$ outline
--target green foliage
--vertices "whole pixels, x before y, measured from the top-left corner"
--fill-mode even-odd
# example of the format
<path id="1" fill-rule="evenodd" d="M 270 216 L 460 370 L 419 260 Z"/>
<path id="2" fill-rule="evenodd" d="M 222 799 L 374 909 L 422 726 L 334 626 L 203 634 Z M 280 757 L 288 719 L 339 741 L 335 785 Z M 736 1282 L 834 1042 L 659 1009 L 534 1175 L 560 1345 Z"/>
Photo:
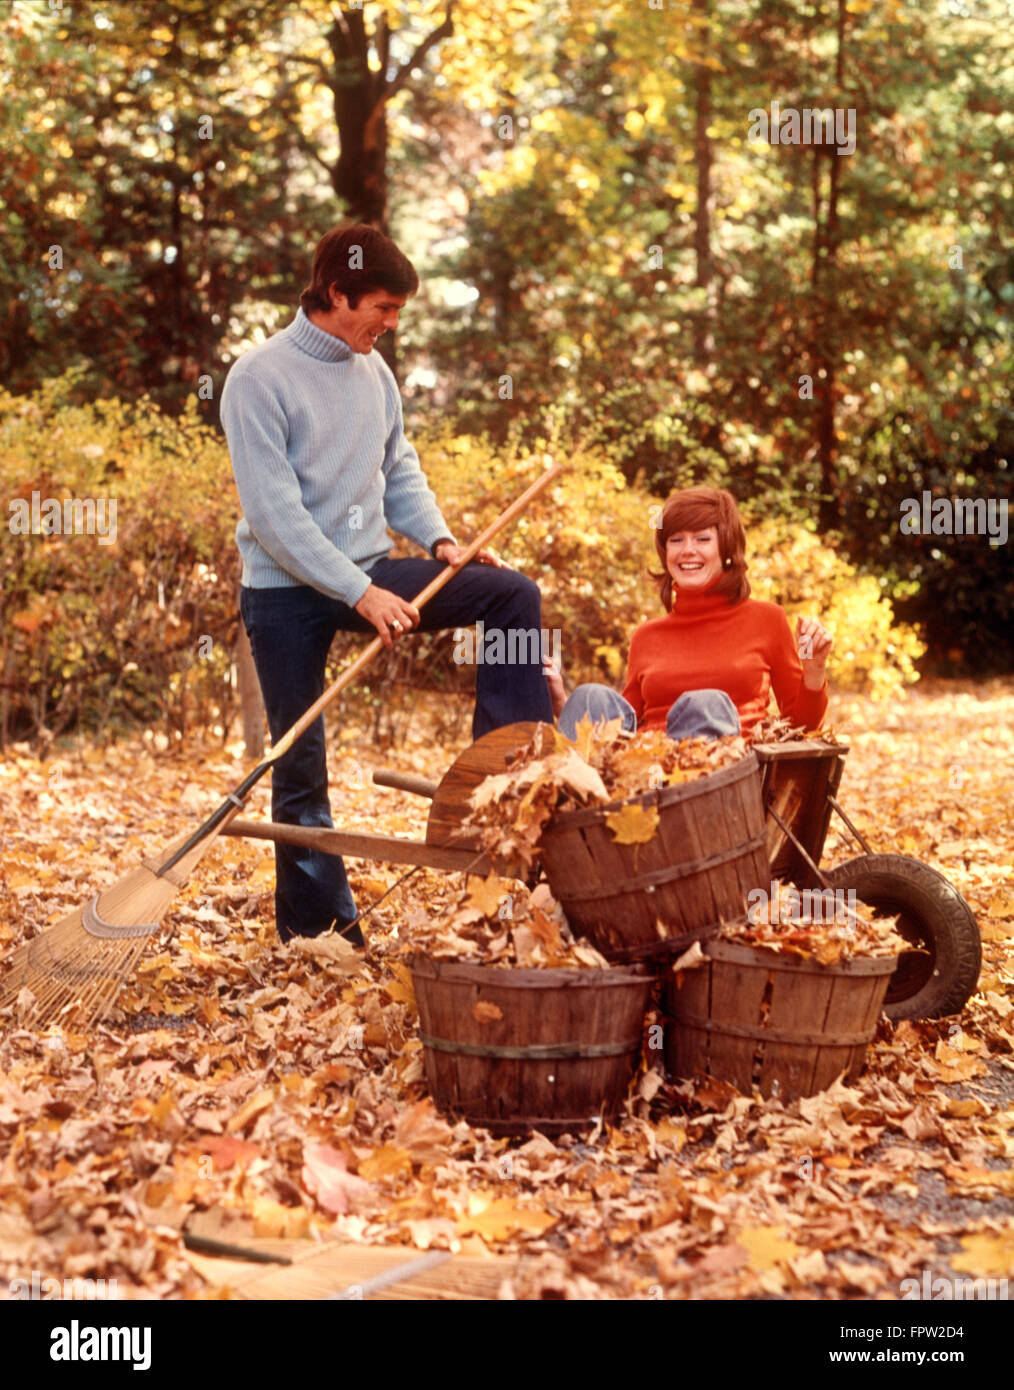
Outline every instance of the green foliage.
<path id="1" fill-rule="evenodd" d="M 339 204 L 320 197 L 319 172 L 300 148 L 301 94 L 279 76 L 269 89 L 258 78 L 265 24 L 281 23 L 282 0 L 264 0 L 256 13 L 246 4 L 218 5 L 214 23 L 207 11 L 172 0 L 110 0 L 99 9 L 69 2 L 61 5 L 0 5 L 0 74 L 6 95 L 0 115 L 0 204 L 6 234 L 0 247 L 0 291 L 6 322 L 0 338 L 0 367 L 6 385 L 23 392 L 74 365 L 89 395 L 150 396 L 169 409 L 180 409 L 200 384 L 202 403 L 221 381 L 232 342 L 291 306 L 305 280 L 314 241 L 338 218 Z"/>
<path id="2" fill-rule="evenodd" d="M 889 418 L 871 437 L 867 452 L 877 472 L 857 480 L 845 517 L 850 555 L 880 574 L 901 615 L 922 625 L 937 666 L 951 675 L 1008 671 L 1014 666 L 1014 547 L 1007 532 L 1014 453 L 1014 415 L 1009 408 L 1010 381 L 997 388 L 995 401 L 982 389 L 966 388 L 957 404 L 944 400 L 941 418 L 930 403 L 926 409 Z M 996 544 L 985 534 L 926 533 L 922 530 L 924 501 L 927 494 L 931 526 L 934 505 L 967 499 L 980 509 L 979 520 L 989 523 L 981 508 L 992 502 Z M 902 531 L 903 503 L 916 503 L 919 531 Z M 958 429 L 948 429 L 967 412 Z"/>

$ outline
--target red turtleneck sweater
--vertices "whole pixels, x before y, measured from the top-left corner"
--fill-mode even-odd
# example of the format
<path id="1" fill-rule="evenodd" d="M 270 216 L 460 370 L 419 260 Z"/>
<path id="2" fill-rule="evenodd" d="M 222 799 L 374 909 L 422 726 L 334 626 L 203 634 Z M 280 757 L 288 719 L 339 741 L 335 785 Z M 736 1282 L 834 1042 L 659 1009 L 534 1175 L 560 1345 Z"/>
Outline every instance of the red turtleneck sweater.
<path id="1" fill-rule="evenodd" d="M 665 617 L 644 623 L 634 632 L 629 653 L 626 685 L 622 693 L 636 711 L 639 728 L 664 728 L 669 708 L 682 693 L 705 688 L 726 691 L 737 708 L 744 734 L 765 717 L 772 688 L 781 714 L 811 730 L 819 727 L 827 707 L 827 686 L 815 692 L 804 687 L 802 667 L 787 617 L 777 604 L 748 598 L 732 606 L 726 598 L 708 592 L 678 594 L 673 611 Z"/>

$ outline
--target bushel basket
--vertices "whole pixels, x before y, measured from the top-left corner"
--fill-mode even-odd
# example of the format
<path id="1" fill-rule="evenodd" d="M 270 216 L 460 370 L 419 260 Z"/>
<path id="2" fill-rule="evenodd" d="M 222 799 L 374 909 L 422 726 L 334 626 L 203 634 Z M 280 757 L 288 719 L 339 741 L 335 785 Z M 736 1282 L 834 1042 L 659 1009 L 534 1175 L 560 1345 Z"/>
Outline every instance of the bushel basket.
<path id="1" fill-rule="evenodd" d="M 897 957 L 856 959 L 833 965 L 718 939 L 701 947 L 708 962 L 670 978 L 666 991 L 666 1066 L 679 1079 L 703 1073 L 731 1083 L 746 1094 L 758 1088 L 765 1097 L 775 1093 L 782 1099 L 812 1095 L 830 1085 L 843 1071 L 850 1081 L 859 1077 L 868 1044 L 873 1036 Z"/>
<path id="2" fill-rule="evenodd" d="M 654 976 L 648 969 L 515 969 L 467 964 L 415 955 L 410 962 L 418 1007 L 427 1085 L 436 1106 L 445 1113 L 501 1135 L 523 1134 L 535 1128 L 549 1135 L 588 1127 L 602 1115 L 609 1120 L 619 1114 L 641 1053 L 643 1023 Z"/>
<path id="3" fill-rule="evenodd" d="M 634 961 L 685 948 L 694 940 L 716 935 L 721 922 L 743 917 L 748 892 L 770 881 L 760 769 L 753 751 L 733 765 L 680 786 L 667 787 L 623 801 L 553 816 L 542 833 L 540 855 L 551 888 L 575 934 L 586 936 L 605 957 L 618 961 Z M 630 803 L 659 809 L 659 825 L 650 841 L 633 844 L 618 843 L 605 818 Z"/>

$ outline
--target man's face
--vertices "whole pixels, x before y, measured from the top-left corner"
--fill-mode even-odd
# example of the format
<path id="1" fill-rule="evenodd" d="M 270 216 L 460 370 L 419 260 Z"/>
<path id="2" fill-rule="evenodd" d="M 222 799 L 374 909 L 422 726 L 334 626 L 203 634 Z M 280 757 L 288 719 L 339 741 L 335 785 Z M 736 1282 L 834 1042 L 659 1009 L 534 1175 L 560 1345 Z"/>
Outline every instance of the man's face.
<path id="1" fill-rule="evenodd" d="M 343 295 L 335 295 L 332 319 L 333 327 L 331 331 L 345 341 L 353 351 L 365 355 L 371 352 L 376 341 L 384 331 L 397 329 L 400 310 L 406 302 L 407 296 L 396 296 L 384 290 L 368 292 L 361 297 L 355 309 L 350 308 L 347 298 Z"/>

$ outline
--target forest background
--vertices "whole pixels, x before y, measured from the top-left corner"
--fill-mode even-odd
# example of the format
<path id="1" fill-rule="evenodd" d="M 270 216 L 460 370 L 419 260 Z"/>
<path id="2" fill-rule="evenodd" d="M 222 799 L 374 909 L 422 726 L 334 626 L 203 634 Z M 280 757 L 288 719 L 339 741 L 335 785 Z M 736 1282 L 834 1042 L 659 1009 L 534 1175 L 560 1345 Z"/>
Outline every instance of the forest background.
<path id="1" fill-rule="evenodd" d="M 455 532 L 468 536 L 516 494 L 550 456 L 569 465 L 565 480 L 509 535 L 506 553 L 543 585 L 546 627 L 560 629 L 568 677 L 620 680 L 631 627 L 656 610 L 648 574 L 657 504 L 671 488 L 701 481 L 731 487 L 749 515 L 754 593 L 821 616 L 837 634 L 831 678 L 840 687 L 890 695 L 925 671 L 976 676 L 1014 666 L 1012 548 L 987 536 L 904 533 L 904 499 L 1007 499 L 1013 438 L 1010 311 L 1014 302 L 1014 9 L 1009 0 L 416 0 L 325 3 L 321 0 L 4 0 L 0 7 L 0 203 L 5 231 L 0 245 L 0 487 L 7 499 L 117 500 L 115 544 L 94 535 L 0 535 L 0 744 L 161 721 L 169 741 L 201 728 L 226 737 L 238 714 L 237 502 L 217 414 L 223 381 L 237 355 L 291 321 L 317 238 L 344 216 L 375 222 L 393 235 L 421 271 L 422 285 L 386 352 L 402 383 L 408 431 Z M 444 691 L 468 684 L 447 635 L 419 640 L 354 697 L 371 703 L 378 733 L 405 691 L 424 683 Z M 755 138 L 760 112 L 775 122 L 778 111 L 834 110 L 854 124 L 854 149 Z"/>

